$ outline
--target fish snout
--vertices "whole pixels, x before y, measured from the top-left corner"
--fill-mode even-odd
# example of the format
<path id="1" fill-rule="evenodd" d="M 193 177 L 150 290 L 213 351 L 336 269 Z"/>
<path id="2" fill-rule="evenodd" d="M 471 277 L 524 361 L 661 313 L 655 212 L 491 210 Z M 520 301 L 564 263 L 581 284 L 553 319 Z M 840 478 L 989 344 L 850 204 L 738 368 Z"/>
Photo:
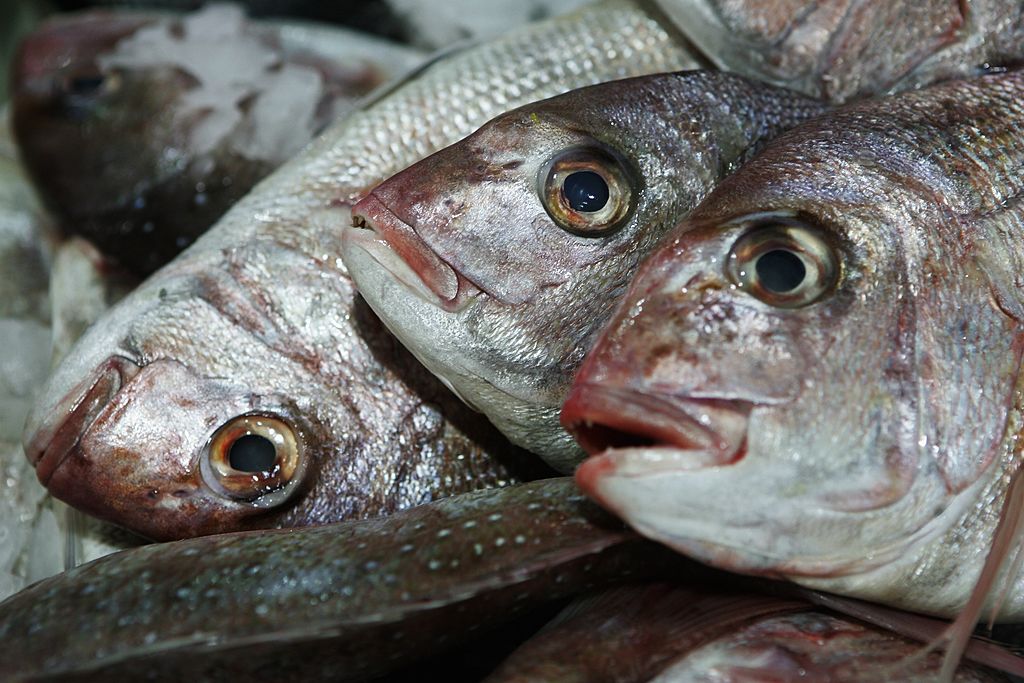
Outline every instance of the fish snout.
<path id="1" fill-rule="evenodd" d="M 574 387 L 561 412 L 561 423 L 591 456 L 610 456 L 627 450 L 635 454 L 644 450 L 645 471 L 687 469 L 734 464 L 745 455 L 747 427 L 753 404 L 747 401 L 710 398 L 690 398 L 582 383 Z"/>
<path id="2" fill-rule="evenodd" d="M 352 226 L 343 232 L 343 251 L 359 248 L 365 251 L 394 278 L 422 299 L 449 312 L 459 311 L 482 291 L 438 256 L 413 227 L 391 211 L 377 195 L 370 193 L 352 208 Z"/>
<path id="3" fill-rule="evenodd" d="M 83 436 L 118 393 L 141 369 L 138 364 L 122 356 L 111 356 L 90 375 L 76 386 L 54 405 L 46 407 L 41 421 L 29 420 L 23 440 L 26 455 L 36 470 L 37 476 L 42 484 L 46 485 L 57 469 L 77 447 Z"/>

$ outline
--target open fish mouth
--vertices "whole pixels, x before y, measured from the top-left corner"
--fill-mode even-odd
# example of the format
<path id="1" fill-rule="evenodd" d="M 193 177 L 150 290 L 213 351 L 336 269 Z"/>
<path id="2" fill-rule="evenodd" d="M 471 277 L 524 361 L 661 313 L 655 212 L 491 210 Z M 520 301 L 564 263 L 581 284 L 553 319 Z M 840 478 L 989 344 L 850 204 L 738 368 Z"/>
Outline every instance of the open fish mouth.
<path id="1" fill-rule="evenodd" d="M 449 312 L 458 312 L 482 291 L 438 256 L 413 228 L 389 210 L 372 192 L 354 206 L 352 212 L 352 226 L 344 230 L 342 238 L 346 248 L 358 247 L 364 250 L 397 280 L 422 299 Z"/>
<path id="2" fill-rule="evenodd" d="M 38 479 L 45 486 L 62 463 L 76 450 L 84 436 L 121 389 L 141 370 L 141 366 L 122 356 L 111 356 L 97 370 L 67 393 L 64 398 L 51 408 L 46 418 L 33 433 L 27 435 L 24 441 L 26 454 L 36 471 Z"/>
<path id="3" fill-rule="evenodd" d="M 749 401 L 678 397 L 643 393 L 594 385 L 580 384 L 574 388 L 561 413 L 562 424 L 591 456 L 612 456 L 621 451 L 645 451 L 645 458 L 629 457 L 629 468 L 637 470 L 635 474 L 649 474 L 657 471 L 686 470 L 733 464 L 745 456 L 747 427 L 752 405 Z M 593 457 L 587 461 L 590 469 L 602 468 Z"/>

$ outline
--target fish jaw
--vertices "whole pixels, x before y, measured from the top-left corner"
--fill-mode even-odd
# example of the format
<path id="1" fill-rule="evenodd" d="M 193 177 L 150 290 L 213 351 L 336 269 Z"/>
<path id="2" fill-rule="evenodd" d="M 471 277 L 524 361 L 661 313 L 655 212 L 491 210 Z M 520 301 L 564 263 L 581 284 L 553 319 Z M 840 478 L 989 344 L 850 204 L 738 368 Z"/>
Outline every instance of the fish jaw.
<path id="1" fill-rule="evenodd" d="M 415 229 L 392 212 L 377 195 L 372 192 L 354 206 L 352 212 L 352 225 L 345 228 L 342 237 L 343 253 L 357 248 L 366 251 L 374 260 L 412 293 L 447 312 L 456 312 L 466 307 L 481 291 L 451 266 L 439 257 L 417 233 Z"/>
<path id="2" fill-rule="evenodd" d="M 100 365 L 95 372 L 75 387 L 54 406 L 48 409 L 46 417 L 39 424 L 29 423 L 24 439 L 26 455 L 35 468 L 40 482 L 46 487 L 55 472 L 76 450 L 80 441 L 93 425 L 99 416 L 113 401 L 117 394 L 141 369 L 138 364 L 122 356 L 115 355 Z"/>

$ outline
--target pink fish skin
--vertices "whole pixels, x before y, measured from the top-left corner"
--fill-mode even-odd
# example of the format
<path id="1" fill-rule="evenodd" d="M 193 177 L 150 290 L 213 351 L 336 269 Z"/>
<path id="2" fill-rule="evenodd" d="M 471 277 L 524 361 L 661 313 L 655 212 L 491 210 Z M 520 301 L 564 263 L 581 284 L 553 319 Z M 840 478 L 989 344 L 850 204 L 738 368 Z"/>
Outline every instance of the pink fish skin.
<path id="1" fill-rule="evenodd" d="M 1021 458 L 1024 327 L 1022 175 L 1024 157 L 1024 75 L 1011 71 L 840 108 L 781 136 L 715 190 L 643 265 L 618 311 L 578 374 L 561 420 L 593 456 L 576 471 L 584 489 L 643 533 L 720 568 L 787 578 L 817 588 L 938 615 L 956 614 L 967 602 L 993 540 L 1010 478 Z M 1017 566 L 1003 584 L 1002 620 L 1024 617 L 1024 579 Z"/>
<path id="2" fill-rule="evenodd" d="M 343 258 L 364 298 L 402 342 L 466 401 L 488 416 L 513 442 L 539 454 L 556 469 L 569 473 L 585 455 L 559 426 L 557 415 L 578 365 L 622 293 L 641 258 L 725 176 L 774 135 L 826 110 L 821 102 L 729 74 L 691 71 L 626 79 L 585 88 L 514 110 L 489 122 L 467 138 L 402 171 L 376 187 L 352 209 L 358 224 L 342 235 Z M 608 195 L 599 210 L 573 212 L 567 201 L 571 177 L 587 173 L 600 176 Z"/>

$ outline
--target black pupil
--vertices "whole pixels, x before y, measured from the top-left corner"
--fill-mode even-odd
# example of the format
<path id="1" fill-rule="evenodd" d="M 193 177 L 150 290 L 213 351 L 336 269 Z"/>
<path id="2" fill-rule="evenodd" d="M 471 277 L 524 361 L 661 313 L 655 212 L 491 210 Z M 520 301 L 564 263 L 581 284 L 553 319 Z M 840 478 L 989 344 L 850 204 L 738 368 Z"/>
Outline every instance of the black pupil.
<path id="1" fill-rule="evenodd" d="M 609 189 L 605 180 L 598 174 L 592 171 L 577 171 L 568 175 L 563 184 L 563 193 L 568 204 L 576 212 L 592 212 L 599 211 L 607 204 L 609 197 Z"/>
<path id="2" fill-rule="evenodd" d="M 758 258 L 756 264 L 756 272 L 762 287 L 767 290 L 774 293 L 788 293 L 797 287 L 803 282 L 806 275 L 806 268 L 803 262 L 797 255 L 790 251 L 781 249 L 777 249 L 765 253 Z"/>
<path id="3" fill-rule="evenodd" d="M 253 434 L 249 434 L 239 438 L 231 445 L 229 455 L 229 463 L 233 469 L 245 472 L 255 472 L 270 471 L 276 460 L 276 449 L 273 443 L 265 437 Z"/>
<path id="4" fill-rule="evenodd" d="M 89 95 L 100 89 L 104 82 L 104 77 L 99 74 L 94 76 L 82 76 L 71 78 L 68 84 L 68 88 L 71 93 L 78 95 Z"/>

